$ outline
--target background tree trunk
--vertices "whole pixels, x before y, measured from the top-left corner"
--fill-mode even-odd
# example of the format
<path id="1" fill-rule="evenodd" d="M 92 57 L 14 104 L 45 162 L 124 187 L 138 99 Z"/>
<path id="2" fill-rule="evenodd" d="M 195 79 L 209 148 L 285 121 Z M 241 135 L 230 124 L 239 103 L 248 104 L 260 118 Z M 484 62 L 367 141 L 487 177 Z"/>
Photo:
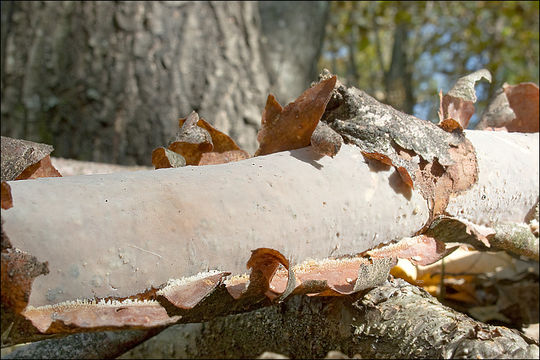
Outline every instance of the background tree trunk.
<path id="1" fill-rule="evenodd" d="M 408 114 L 412 114 L 415 102 L 412 83 L 412 75 L 408 63 L 407 47 L 408 37 L 408 29 L 405 23 L 401 23 L 396 26 L 394 33 L 394 41 L 391 62 L 389 70 L 384 72 L 384 81 L 386 92 L 386 99 L 385 103 L 399 110 Z"/>
<path id="2" fill-rule="evenodd" d="M 264 53 L 263 60 L 269 75 L 271 89 L 280 103 L 284 105 L 299 96 L 311 82 L 316 81 L 319 70 L 317 66 L 325 34 L 325 27 L 329 10 L 329 3 L 325 1 L 307 2 L 289 2 L 263 1 L 259 4 L 259 13 L 261 18 L 263 51 Z"/>
<path id="3" fill-rule="evenodd" d="M 55 148 L 55 156 L 125 164 L 150 164 L 151 150 L 167 143 L 177 130 L 177 119 L 194 110 L 215 126 L 233 137 L 241 147 L 252 153 L 257 146 L 256 135 L 267 94 L 273 90 L 282 103 L 296 96 L 315 79 L 315 66 L 321 46 L 327 5 L 324 1 L 317 6 L 295 3 L 280 6 L 288 8 L 285 16 L 272 4 L 245 2 L 162 2 L 2 2 L 2 135 L 52 144 Z M 285 56 L 275 56 L 279 51 L 286 52 Z M 292 31 L 288 30 L 290 26 L 300 27 Z"/>

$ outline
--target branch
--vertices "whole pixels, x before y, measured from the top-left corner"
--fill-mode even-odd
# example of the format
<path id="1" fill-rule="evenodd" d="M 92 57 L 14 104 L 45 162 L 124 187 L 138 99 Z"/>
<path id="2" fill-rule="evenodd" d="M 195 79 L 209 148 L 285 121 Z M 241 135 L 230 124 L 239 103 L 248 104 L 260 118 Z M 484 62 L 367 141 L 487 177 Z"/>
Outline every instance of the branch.
<path id="1" fill-rule="evenodd" d="M 483 324 L 442 305 L 428 293 L 397 278 L 367 292 L 346 297 L 316 297 L 294 296 L 282 303 L 251 312 L 220 318 L 201 324 L 177 325 L 169 328 L 121 357 L 128 358 L 168 357 L 172 355 L 181 358 L 216 358 L 226 356 L 232 358 L 254 358 L 268 351 L 286 355 L 292 358 L 321 358 L 333 350 L 338 350 L 351 357 L 358 354 L 366 358 L 538 358 L 539 347 L 531 340 L 518 332 L 507 328 Z M 16 350 L 6 358 L 36 357 L 40 358 L 66 355 L 67 348 L 80 343 L 81 333 L 59 340 L 45 340 Z M 53 344 L 57 347 L 54 351 L 49 350 Z M 99 338 L 106 337 L 104 332 Z"/>
<path id="2" fill-rule="evenodd" d="M 273 154 L 274 142 L 266 141 L 267 155 L 220 165 L 195 166 L 125 173 L 9 181 L 13 207 L 1 211 L 7 247 L 2 252 L 2 310 L 19 324 L 18 342 L 35 335 L 24 331 L 33 328 L 47 334 L 119 328 L 153 328 L 180 322 L 207 321 L 214 317 L 251 310 L 297 294 L 347 295 L 382 284 L 398 256 L 428 262 L 445 252 L 434 238 L 445 240 L 434 227 L 448 217 L 462 224 L 464 233 L 475 234 L 477 241 L 489 249 L 491 232 L 501 223 L 526 223 L 538 200 L 538 134 L 462 131 L 440 127 L 387 107 L 356 88 L 347 89 L 330 77 L 320 84 L 330 88 L 317 110 L 310 107 L 311 95 L 305 93 L 284 108 L 270 98 L 266 124 L 296 117 L 299 103 L 316 119 L 309 124 L 314 129 L 324 109 L 323 121 L 347 141 L 333 158 L 320 156 L 316 149 L 339 149 L 317 136 L 316 145 L 283 151 L 283 142 Z M 314 132 L 325 138 L 326 131 L 304 131 L 304 139 L 287 130 L 287 137 L 306 145 Z M 401 243 L 374 249 L 402 239 Z M 252 270 L 249 276 L 243 275 L 247 268 Z"/>

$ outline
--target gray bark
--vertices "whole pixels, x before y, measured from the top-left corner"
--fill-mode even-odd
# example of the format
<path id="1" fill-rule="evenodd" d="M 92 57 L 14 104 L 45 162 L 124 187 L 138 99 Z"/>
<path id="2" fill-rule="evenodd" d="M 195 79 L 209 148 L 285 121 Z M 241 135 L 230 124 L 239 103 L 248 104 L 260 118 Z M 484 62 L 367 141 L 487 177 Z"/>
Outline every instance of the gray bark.
<path id="1" fill-rule="evenodd" d="M 329 351 L 338 350 L 349 356 L 359 355 L 365 358 L 538 358 L 538 345 L 515 330 L 483 324 L 443 305 L 425 291 L 397 278 L 364 294 L 358 294 L 350 297 L 326 298 L 295 296 L 281 304 L 247 313 L 220 318 L 201 324 L 178 325 L 169 328 L 156 337 L 135 348 L 121 357 L 125 359 L 147 357 L 178 358 L 253 358 L 269 351 L 295 358 L 323 358 Z"/>
<path id="2" fill-rule="evenodd" d="M 272 90 L 279 102 L 283 105 L 295 99 L 308 87 L 311 82 L 316 80 L 319 71 L 317 64 L 325 34 L 325 26 L 329 9 L 328 1 L 303 2 L 299 1 L 281 2 L 275 1 L 260 1 L 259 6 L 263 36 L 262 41 L 264 54 L 263 60 L 268 71 Z"/>
<path id="3" fill-rule="evenodd" d="M 324 28 L 324 16 L 319 16 L 320 23 L 312 20 L 312 12 L 291 10 L 307 6 L 302 4 L 282 5 L 291 8 L 284 28 L 275 24 L 283 20 L 264 16 L 261 25 L 258 3 L 252 2 L 24 2 L 2 3 L 2 135 L 47 143 L 55 147 L 55 156 L 103 162 L 150 165 L 152 149 L 167 144 L 178 128 L 177 119 L 195 110 L 204 118 L 229 135 L 245 150 L 252 152 L 257 148 L 256 135 L 267 94 L 277 87 L 294 89 L 295 96 L 299 94 L 309 78 L 315 80 L 313 65 L 316 61 L 322 38 L 320 28 Z M 301 37 L 304 48 L 280 58 L 285 65 L 297 61 L 302 65 L 294 68 L 294 78 L 290 78 L 289 67 L 278 73 L 265 67 L 275 63 L 266 59 L 283 50 L 296 49 Z M 307 17 L 312 26 L 293 31 L 286 28 L 306 21 Z M 285 45 L 288 33 L 298 32 L 291 45 Z M 284 45 L 278 49 L 273 41 L 275 32 Z M 261 28 L 270 40 L 261 47 Z M 324 15 L 326 9 L 324 5 L 312 7 Z M 260 12 L 265 13 L 263 3 Z"/>
<path id="4" fill-rule="evenodd" d="M 359 355 L 363 358 L 538 358 L 538 344 L 517 331 L 502 327 L 487 325 L 442 305 L 424 290 L 397 279 L 361 294 L 344 297 L 321 297 L 293 296 L 282 303 L 247 313 L 217 318 L 204 323 L 185 324 L 172 326 L 121 356 L 122 359 L 147 358 L 253 358 L 269 351 L 295 358 L 323 358 L 329 351 L 338 350 L 349 356 Z M 143 331 L 133 331 L 77 334 L 60 339 L 45 340 L 15 350 L 4 358 L 70 358 L 83 356 L 89 358 L 95 355 L 107 357 L 117 356 L 120 351 L 146 339 L 150 334 Z M 97 348 L 104 340 L 106 345 Z"/>

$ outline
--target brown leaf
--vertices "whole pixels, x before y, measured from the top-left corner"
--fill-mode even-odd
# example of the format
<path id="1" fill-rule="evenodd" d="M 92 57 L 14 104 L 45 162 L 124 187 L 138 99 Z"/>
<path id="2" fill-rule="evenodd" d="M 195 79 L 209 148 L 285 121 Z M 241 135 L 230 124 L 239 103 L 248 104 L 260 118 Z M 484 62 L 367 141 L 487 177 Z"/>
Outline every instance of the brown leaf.
<path id="1" fill-rule="evenodd" d="M 408 186 L 413 189 L 414 189 L 413 181 L 410 175 L 405 167 L 402 167 L 400 166 L 396 168 L 403 182 Z"/>
<path id="2" fill-rule="evenodd" d="M 1 181 L 1 208 L 5 210 L 9 209 L 13 206 L 13 202 L 11 192 L 11 188 L 9 184 L 5 181 Z"/>
<path id="3" fill-rule="evenodd" d="M 155 148 L 152 154 L 152 163 L 156 169 L 165 168 L 171 168 L 181 167 L 186 165 L 186 161 L 183 156 L 177 153 L 163 147 Z"/>
<path id="4" fill-rule="evenodd" d="M 262 126 L 258 134 L 259 147 L 254 156 L 265 155 L 281 151 L 290 150 L 308 146 L 310 143 L 310 138 L 318 123 L 325 109 L 337 79 L 335 75 L 319 83 L 305 91 L 293 102 L 282 108 L 273 95 L 269 95 L 262 117 Z"/>

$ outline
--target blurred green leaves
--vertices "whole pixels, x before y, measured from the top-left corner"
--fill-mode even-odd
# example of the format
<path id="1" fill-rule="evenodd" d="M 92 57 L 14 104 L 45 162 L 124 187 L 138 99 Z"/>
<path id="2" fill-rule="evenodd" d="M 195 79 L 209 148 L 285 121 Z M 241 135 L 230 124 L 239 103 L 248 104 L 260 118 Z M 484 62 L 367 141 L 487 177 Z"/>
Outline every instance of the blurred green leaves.
<path id="1" fill-rule="evenodd" d="M 478 85 L 477 114 L 504 83 L 514 84 L 527 81 L 539 83 L 539 1 L 416 2 L 379 1 L 375 2 L 332 2 L 324 47 L 319 66 L 328 68 L 346 83 L 362 89 L 382 101 L 386 100 L 388 90 L 385 86 L 385 75 L 390 69 L 395 29 L 399 25 L 407 31 L 405 50 L 407 68 L 412 74 L 410 88 L 416 104 L 415 114 L 429 120 L 435 120 L 438 103 L 438 90 L 448 91 L 458 78 L 481 68 L 486 68 L 493 74 L 493 82 Z"/>

